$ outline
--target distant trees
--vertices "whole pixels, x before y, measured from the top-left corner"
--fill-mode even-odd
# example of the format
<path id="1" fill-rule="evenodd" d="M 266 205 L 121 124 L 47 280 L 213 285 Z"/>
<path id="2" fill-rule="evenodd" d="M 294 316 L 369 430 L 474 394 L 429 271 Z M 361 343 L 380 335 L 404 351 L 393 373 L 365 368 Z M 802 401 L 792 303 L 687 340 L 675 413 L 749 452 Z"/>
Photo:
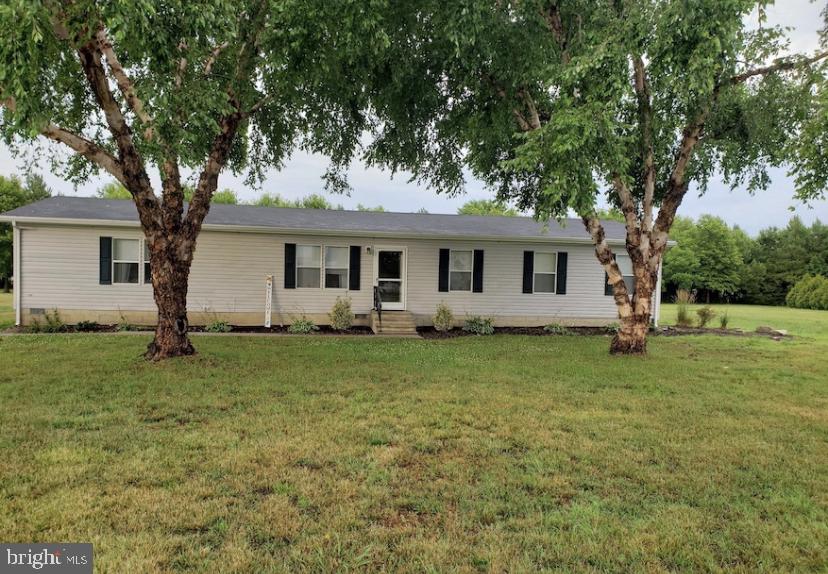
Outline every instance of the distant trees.
<path id="1" fill-rule="evenodd" d="M 472 200 L 468 201 L 457 210 L 458 215 L 498 216 L 517 216 L 518 212 L 514 209 L 509 207 L 505 204 L 494 200 L 484 200 Z"/>
<path id="2" fill-rule="evenodd" d="M 817 221 L 810 227 L 806 226 L 795 216 L 784 229 L 772 228 L 762 230 L 754 240 L 738 227 L 729 227 L 720 218 L 704 215 L 696 222 L 688 218 L 677 217 L 670 237 L 678 243 L 665 256 L 663 272 L 663 290 L 669 293 L 679 289 L 697 290 L 706 298 L 716 298 L 755 304 L 784 305 L 790 288 L 806 275 L 828 275 L 828 226 Z"/>
<path id="3" fill-rule="evenodd" d="M 11 210 L 48 197 L 52 195 L 52 191 L 39 174 L 28 174 L 23 182 L 16 176 L 8 177 L 0 176 L 0 213 Z M 10 290 L 10 281 L 13 271 L 13 233 L 11 224 L 4 223 L 0 225 L 0 285 L 5 293 Z"/>

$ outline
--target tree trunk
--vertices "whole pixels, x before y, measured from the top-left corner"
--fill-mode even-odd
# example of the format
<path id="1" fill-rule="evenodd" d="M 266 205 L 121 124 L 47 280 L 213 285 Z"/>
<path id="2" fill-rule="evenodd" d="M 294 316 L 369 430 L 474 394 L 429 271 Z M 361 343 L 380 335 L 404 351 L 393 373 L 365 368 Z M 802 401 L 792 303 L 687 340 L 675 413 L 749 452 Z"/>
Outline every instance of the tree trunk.
<path id="1" fill-rule="evenodd" d="M 635 291 L 632 297 L 632 304 L 626 303 L 619 307 L 620 328 L 613 338 L 610 347 L 610 353 L 614 355 L 642 355 L 647 353 L 647 337 L 650 325 L 652 301 L 656 274 L 649 271 L 644 263 L 633 262 L 633 269 L 635 277 Z"/>
<path id="2" fill-rule="evenodd" d="M 164 252 L 154 253 L 151 246 L 151 259 L 153 292 L 158 311 L 158 321 L 153 341 L 148 346 L 145 357 L 151 360 L 160 360 L 172 357 L 192 355 L 196 352 L 188 337 L 187 301 L 188 281 L 190 265 L 189 257 L 183 261 L 174 255 L 174 246 Z"/>

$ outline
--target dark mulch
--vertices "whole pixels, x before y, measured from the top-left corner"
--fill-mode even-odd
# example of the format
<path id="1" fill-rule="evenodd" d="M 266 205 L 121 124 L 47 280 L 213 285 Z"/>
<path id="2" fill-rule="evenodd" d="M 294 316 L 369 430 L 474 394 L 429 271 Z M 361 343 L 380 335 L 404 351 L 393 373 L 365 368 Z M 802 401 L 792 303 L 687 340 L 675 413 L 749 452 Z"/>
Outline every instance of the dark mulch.
<path id="1" fill-rule="evenodd" d="M 575 335 L 579 336 L 590 335 L 608 335 L 612 332 L 603 327 L 567 327 L 567 334 L 553 333 L 545 331 L 543 327 L 495 327 L 495 334 L 539 336 L 562 336 Z M 432 327 L 418 327 L 418 332 L 423 338 L 430 339 L 446 339 L 476 335 L 461 328 L 456 328 L 445 332 L 438 331 Z"/>
<path id="2" fill-rule="evenodd" d="M 127 329 L 119 329 L 119 325 L 98 324 L 94 326 L 79 329 L 76 325 L 65 325 L 57 332 L 64 333 L 110 333 L 123 331 L 138 332 L 154 332 L 155 326 L 132 325 Z M 337 331 L 328 326 L 319 326 L 319 329 L 309 334 L 316 335 L 374 335 L 370 327 L 355 326 L 347 330 Z M 229 333 L 270 333 L 275 334 L 288 333 L 288 326 L 275 325 L 269 328 L 262 326 L 231 326 Z M 28 327 L 11 327 L 0 332 L 15 333 L 30 333 L 34 332 Z M 190 326 L 189 331 L 195 333 L 209 332 L 205 326 Z M 47 333 L 46 329 L 38 332 Z"/>

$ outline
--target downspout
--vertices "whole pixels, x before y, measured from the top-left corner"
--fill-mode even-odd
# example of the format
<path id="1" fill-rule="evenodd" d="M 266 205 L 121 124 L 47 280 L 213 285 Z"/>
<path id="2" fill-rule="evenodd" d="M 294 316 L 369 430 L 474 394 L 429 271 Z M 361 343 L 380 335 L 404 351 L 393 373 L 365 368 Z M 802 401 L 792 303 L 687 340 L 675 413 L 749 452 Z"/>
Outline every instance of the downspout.
<path id="1" fill-rule="evenodd" d="M 13 231 L 13 274 L 14 282 L 13 286 L 14 294 L 13 298 L 15 311 L 15 325 L 19 327 L 22 323 L 22 311 L 21 307 L 22 297 L 22 257 L 21 244 L 22 232 L 21 228 L 17 226 L 16 221 L 12 221 Z"/>

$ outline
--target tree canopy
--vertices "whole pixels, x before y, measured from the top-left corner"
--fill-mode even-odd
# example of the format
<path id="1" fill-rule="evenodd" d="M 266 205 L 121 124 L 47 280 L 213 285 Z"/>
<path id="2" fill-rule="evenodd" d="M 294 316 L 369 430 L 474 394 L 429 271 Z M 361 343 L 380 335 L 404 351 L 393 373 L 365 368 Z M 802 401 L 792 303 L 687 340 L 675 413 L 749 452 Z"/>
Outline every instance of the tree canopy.
<path id="1" fill-rule="evenodd" d="M 45 198 L 52 195 L 52 191 L 39 174 L 31 173 L 22 181 L 16 176 L 7 177 L 0 175 L 0 213 L 14 209 Z M 9 289 L 9 280 L 13 272 L 13 237 L 12 226 L 7 223 L 0 223 L 0 279 L 3 289 Z"/>
<path id="2" fill-rule="evenodd" d="M 479 200 L 469 200 L 456 211 L 460 215 L 504 216 L 514 216 L 518 215 L 517 211 L 500 202 L 493 200 Z"/>

